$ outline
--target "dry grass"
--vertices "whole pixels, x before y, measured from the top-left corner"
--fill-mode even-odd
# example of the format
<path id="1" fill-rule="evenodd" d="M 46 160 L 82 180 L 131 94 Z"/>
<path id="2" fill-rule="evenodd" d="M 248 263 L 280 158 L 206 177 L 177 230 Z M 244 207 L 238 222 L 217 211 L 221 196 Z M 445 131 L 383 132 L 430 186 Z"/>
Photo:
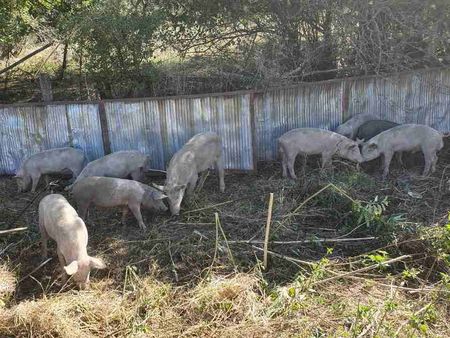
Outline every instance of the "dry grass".
<path id="1" fill-rule="evenodd" d="M 450 337 L 449 310 L 449 284 L 442 280 L 440 273 L 448 273 L 447 266 L 432 245 L 439 226 L 446 223 L 450 205 L 447 168 L 448 148 L 445 149 L 437 173 L 426 178 L 415 175 L 421 165 L 414 156 L 409 159 L 410 171 L 394 167 L 391 181 L 378 181 L 378 168 L 370 165 L 358 172 L 350 165 L 338 162 L 333 173 L 319 174 L 315 160 L 309 161 L 308 176 L 295 181 L 281 179 L 279 164 L 265 163 L 256 174 L 227 174 L 227 194 L 218 193 L 216 177 L 208 177 L 203 190 L 184 205 L 184 211 L 179 218 L 143 213 L 150 230 L 142 233 L 131 216 L 126 227 L 121 227 L 119 210 L 91 210 L 88 222 L 89 254 L 103 256 L 109 269 L 92 273 L 92 290 L 80 292 L 61 284 L 56 258 L 33 272 L 40 263 L 36 203 L 24 211 L 34 194 L 17 194 L 11 178 L 0 178 L 0 228 L 11 226 L 30 226 L 30 231 L 0 237 L 0 251 L 4 260 L 0 268 L 0 285 L 7 285 L 0 297 L 0 336 L 21 337 L 176 337 L 180 336 L 229 337 L 320 337 L 331 336 L 348 337 L 427 336 Z M 271 270 L 261 271 L 261 253 L 249 244 L 232 242 L 252 239 L 263 240 L 268 196 L 270 191 L 275 194 L 271 240 L 286 241 L 373 236 L 379 239 L 368 241 L 272 245 Z M 382 215 L 367 225 L 357 225 L 354 200 L 365 206 L 377 196 L 389 198 L 389 203 Z M 403 255 L 407 258 L 384 267 L 376 262 L 379 248 L 386 251 L 387 259 Z M 52 191 L 65 194 L 62 186 L 54 186 Z M 334 187 L 314 195 L 332 182 Z M 215 221 L 215 212 L 219 216 L 220 228 Z M 161 177 L 148 180 L 163 182 Z"/>

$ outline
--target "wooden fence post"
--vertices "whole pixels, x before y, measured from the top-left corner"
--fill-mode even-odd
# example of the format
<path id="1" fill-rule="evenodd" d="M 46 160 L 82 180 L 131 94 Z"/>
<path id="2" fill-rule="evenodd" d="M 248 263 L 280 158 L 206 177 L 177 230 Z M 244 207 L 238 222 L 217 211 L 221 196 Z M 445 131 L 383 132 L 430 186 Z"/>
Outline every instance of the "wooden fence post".
<path id="1" fill-rule="evenodd" d="M 104 153 L 106 155 L 111 153 L 111 145 L 109 135 L 108 122 L 106 117 L 106 113 L 104 103 L 101 99 L 98 103 L 99 111 L 100 124 L 102 132 L 102 139 L 103 143 Z"/>

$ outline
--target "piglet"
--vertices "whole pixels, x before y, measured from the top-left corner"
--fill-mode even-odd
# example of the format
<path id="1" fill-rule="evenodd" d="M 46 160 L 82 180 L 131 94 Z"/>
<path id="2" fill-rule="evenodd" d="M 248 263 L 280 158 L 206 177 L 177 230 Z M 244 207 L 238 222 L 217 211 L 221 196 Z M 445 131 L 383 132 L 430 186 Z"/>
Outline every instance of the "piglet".
<path id="1" fill-rule="evenodd" d="M 351 139 L 355 139 L 357 131 L 361 125 L 368 121 L 377 120 L 380 118 L 370 114 L 357 114 L 348 119 L 348 120 L 337 127 L 336 132 L 337 133 L 347 137 Z"/>
<path id="2" fill-rule="evenodd" d="M 85 163 L 85 158 L 84 153 L 80 150 L 68 147 L 63 148 L 57 148 L 44 151 L 34 154 L 25 159 L 17 172 L 15 177 L 17 181 L 19 192 L 25 192 L 31 187 L 31 191 L 35 192 L 37 186 L 41 176 L 47 174 L 61 174 L 68 170 L 72 173 L 73 181 L 79 175 L 83 168 Z"/>
<path id="3" fill-rule="evenodd" d="M 166 182 L 164 187 L 157 187 L 163 190 L 168 197 L 169 205 L 172 215 L 178 215 L 180 211 L 181 205 L 185 192 L 190 196 L 193 192 L 197 183 L 199 175 L 202 172 L 213 166 L 215 167 L 219 178 L 219 188 L 222 193 L 225 189 L 224 175 L 223 150 L 220 136 L 213 132 L 203 132 L 194 136 L 178 151 L 172 157 L 168 165 Z"/>
<path id="4" fill-rule="evenodd" d="M 412 124 L 404 124 L 392 128 L 382 132 L 369 140 L 363 144 L 361 152 L 365 161 L 369 161 L 383 155 L 383 179 L 385 179 L 389 173 L 389 168 L 393 155 L 397 152 L 402 152 L 409 151 L 414 152 L 421 151 L 424 156 L 425 164 L 423 174 L 425 177 L 430 171 L 434 173 L 437 160 L 437 152 L 443 148 L 443 135 L 438 131 L 426 125 Z"/>
<path id="5" fill-rule="evenodd" d="M 63 282 L 67 282 L 67 275 L 72 276 L 74 281 L 80 289 L 86 289 L 89 285 L 89 276 L 92 268 L 101 269 L 105 268 L 104 262 L 99 258 L 89 256 L 87 252 L 88 234 L 85 224 L 76 211 L 62 195 L 58 194 L 50 194 L 43 198 L 39 205 L 39 229 L 41 234 L 42 244 L 42 254 L 43 258 L 47 258 L 47 242 L 49 237 L 55 240 L 57 245 L 57 253 L 60 265 L 64 272 L 63 277 Z"/>
<path id="6" fill-rule="evenodd" d="M 97 176 L 124 178 L 130 177 L 134 180 L 141 180 L 144 172 L 149 165 L 150 159 L 148 155 L 143 154 L 138 151 L 118 151 L 88 163 L 72 185 L 66 188 L 66 190 L 72 189 L 75 183 L 86 177 Z"/>
<path id="7" fill-rule="evenodd" d="M 318 154 L 322 155 L 322 168 L 331 165 L 332 157 L 335 154 L 352 161 L 359 163 L 363 161 L 360 151 L 356 142 L 346 137 L 331 131 L 314 128 L 298 128 L 290 131 L 282 135 L 278 140 L 278 151 L 282 158 L 282 165 L 283 177 L 287 177 L 288 171 L 292 178 L 296 178 L 294 167 L 295 159 L 298 154 L 303 155 L 306 160 L 306 155 L 314 155 Z"/>
<path id="8" fill-rule="evenodd" d="M 99 207 L 109 208 L 112 207 L 121 207 L 123 212 L 122 219 L 123 224 L 129 209 L 133 213 L 141 229 L 145 229 L 146 227 L 143 221 L 140 209 L 141 207 L 158 211 L 168 211 L 163 201 L 166 196 L 160 192 L 142 183 L 131 180 L 106 177 L 86 177 L 75 184 L 72 191 L 75 200 L 79 208 L 81 217 L 85 219 L 89 206 L 93 204 Z"/>

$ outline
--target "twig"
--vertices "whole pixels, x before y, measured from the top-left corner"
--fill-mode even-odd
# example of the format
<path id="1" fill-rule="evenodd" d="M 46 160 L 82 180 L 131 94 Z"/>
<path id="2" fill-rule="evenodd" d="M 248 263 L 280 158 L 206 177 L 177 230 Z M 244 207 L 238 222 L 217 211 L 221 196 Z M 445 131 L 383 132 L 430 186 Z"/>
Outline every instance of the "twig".
<path id="1" fill-rule="evenodd" d="M 362 272 L 369 271 L 373 269 L 375 269 L 381 266 L 381 265 L 385 265 L 406 259 L 411 257 L 411 255 L 405 255 L 391 259 L 379 264 L 376 264 L 356 270 L 352 271 L 350 271 L 346 273 L 318 281 L 312 284 L 313 285 L 317 285 L 332 281 L 338 279 L 351 275 Z"/>
<path id="2" fill-rule="evenodd" d="M 270 228 L 272 215 L 273 200 L 274 194 L 270 192 L 268 211 L 265 233 L 264 247 L 263 264 L 264 270 L 268 270 L 268 244 L 270 232 Z"/>
<path id="3" fill-rule="evenodd" d="M 179 280 L 176 268 L 171 251 L 171 242 L 169 241 L 168 249 L 171 262 L 172 266 L 172 271 L 174 274 L 176 282 L 180 281 Z"/>
<path id="4" fill-rule="evenodd" d="M 428 310 L 429 306 L 433 303 L 429 303 L 414 313 L 413 316 L 416 316 L 426 310 Z M 396 337 L 398 336 L 400 332 L 403 328 L 410 320 L 408 319 L 409 320 L 405 320 L 399 327 L 395 334 L 395 338 Z"/>
<path id="5" fill-rule="evenodd" d="M 224 239 L 225 243 L 227 247 L 227 252 L 228 250 L 229 257 L 235 268 L 236 268 L 236 264 L 233 255 L 229 246 L 229 243 L 222 227 L 221 224 L 218 214 L 219 213 L 215 213 L 215 221 L 219 228 Z"/>
<path id="6" fill-rule="evenodd" d="M 369 281 L 377 284 L 377 285 L 389 288 L 393 288 L 401 290 L 406 291 L 412 294 L 417 293 L 439 292 L 446 293 L 450 294 L 450 291 L 446 290 L 439 289 L 427 287 L 428 288 L 412 288 L 395 285 L 382 283 L 377 281 L 373 279 Z M 367 281 L 367 278 L 349 275 L 344 277 L 345 278 L 353 279 L 358 280 Z M 336 274 L 336 271 L 331 273 Z"/>
<path id="7" fill-rule="evenodd" d="M 28 229 L 28 227 L 22 227 L 18 228 L 14 228 L 6 230 L 2 230 L 0 231 L 0 235 L 11 233 L 22 231 Z"/>
<path id="8" fill-rule="evenodd" d="M 220 203 L 213 205 L 208 206 L 203 208 L 191 210 L 185 211 L 184 214 L 189 213 L 201 211 L 217 207 L 218 206 L 220 206 L 225 205 L 236 201 L 234 200 L 230 200 L 232 201 L 228 201 Z"/>
<path id="9" fill-rule="evenodd" d="M 218 216 L 216 219 L 216 230 L 215 235 L 216 233 L 215 240 L 215 249 L 213 259 L 210 266 L 208 271 L 208 275 L 210 275 L 212 269 L 216 259 L 218 250 L 219 243 L 219 227 L 217 221 Z M 218 215 L 216 212 L 215 215 Z"/>
<path id="10" fill-rule="evenodd" d="M 323 242 L 327 243 L 328 242 L 347 242 L 358 241 L 375 240 L 379 238 L 375 237 L 363 237 L 361 238 L 336 238 L 322 239 L 310 240 L 288 241 L 272 241 L 271 244 L 278 244 L 282 245 L 289 244 L 302 244 Z M 250 244 L 261 244 L 265 243 L 265 241 L 255 240 L 236 240 L 234 241 L 229 241 L 229 243 L 233 243 L 233 244 L 237 243 Z"/>
<path id="11" fill-rule="evenodd" d="M 34 273 L 44 266 L 45 265 L 50 261 L 53 259 L 51 258 L 49 258 L 43 262 L 37 267 L 34 269 L 28 274 L 24 277 L 18 281 L 18 285 L 20 283 L 29 277 Z"/>
<path id="12" fill-rule="evenodd" d="M 275 257 L 287 260 L 288 261 L 301 264 L 311 266 L 313 266 L 318 263 L 317 262 L 313 262 L 300 260 L 289 256 L 284 255 L 268 250 L 267 249 L 267 253 L 268 253 Z M 251 245 L 252 248 L 259 251 L 264 251 L 264 249 L 253 245 Z"/>

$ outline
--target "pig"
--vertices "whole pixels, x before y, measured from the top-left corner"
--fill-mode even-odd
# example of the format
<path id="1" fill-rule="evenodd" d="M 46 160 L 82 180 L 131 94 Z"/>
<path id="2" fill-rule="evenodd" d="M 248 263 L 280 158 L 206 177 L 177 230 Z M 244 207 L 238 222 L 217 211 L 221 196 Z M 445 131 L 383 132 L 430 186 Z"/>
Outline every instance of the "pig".
<path id="1" fill-rule="evenodd" d="M 43 258 L 47 258 L 47 242 L 49 238 L 55 240 L 57 247 L 56 249 L 60 265 L 63 272 L 63 283 L 67 283 L 67 276 L 73 276 L 74 281 L 81 290 L 86 289 L 89 285 L 89 276 L 92 268 L 103 269 L 106 267 L 103 261 L 99 258 L 89 256 L 87 252 L 88 234 L 85 224 L 75 210 L 63 196 L 59 194 L 50 194 L 43 198 L 39 205 L 39 227 L 42 243 L 42 254 Z"/>
<path id="2" fill-rule="evenodd" d="M 19 192 L 23 192 L 28 191 L 31 184 L 31 191 L 35 192 L 41 176 L 47 174 L 61 174 L 65 172 L 70 171 L 72 175 L 72 181 L 80 174 L 86 162 L 86 161 L 83 151 L 69 147 L 57 148 L 44 151 L 34 154 L 25 159 L 16 174 L 15 178 L 17 179 L 18 189 Z"/>
<path id="3" fill-rule="evenodd" d="M 382 132 L 389 129 L 400 125 L 400 124 L 393 122 L 385 120 L 372 120 L 364 123 L 359 127 L 357 131 L 355 136 L 356 140 L 362 141 L 366 141 L 372 138 Z"/>
<path id="4" fill-rule="evenodd" d="M 97 176 L 124 178 L 131 176 L 132 179 L 138 181 L 142 179 L 143 173 L 148 166 L 150 161 L 149 156 L 143 154 L 137 151 L 118 151 L 88 163 L 72 185 L 66 188 L 66 190 L 70 190 L 80 180 L 86 177 Z"/>
<path id="5" fill-rule="evenodd" d="M 306 159 L 306 155 L 322 154 L 322 169 L 331 164 L 332 157 L 335 153 L 342 157 L 359 163 L 363 161 L 357 142 L 346 137 L 331 131 L 314 128 L 298 128 L 290 131 L 282 135 L 278 140 L 278 150 L 282 160 L 282 171 L 283 177 L 287 177 L 288 172 L 293 179 L 297 178 L 294 171 L 294 165 L 295 159 L 298 154 L 302 154 Z"/>
<path id="6" fill-rule="evenodd" d="M 337 133 L 347 137 L 354 140 L 358 129 L 362 124 L 368 121 L 380 119 L 373 115 L 369 114 L 356 114 L 345 122 L 337 127 L 336 132 Z"/>
<path id="7" fill-rule="evenodd" d="M 188 195 L 192 194 L 195 188 L 198 178 L 198 174 L 215 165 L 219 178 L 219 185 L 221 193 L 225 191 L 224 174 L 221 139 L 219 135 L 213 132 L 204 132 L 196 135 L 189 140 L 171 159 L 168 166 L 166 181 L 164 187 L 160 187 L 168 197 L 170 211 L 172 215 L 178 215 L 180 211 L 180 207 L 186 190 Z"/>
<path id="8" fill-rule="evenodd" d="M 382 132 L 389 129 L 401 125 L 392 121 L 382 120 L 372 120 L 364 123 L 359 127 L 356 136 L 356 141 L 361 145 L 365 141 L 367 141 Z M 402 156 L 402 152 L 398 152 L 397 155 L 398 162 L 403 166 Z"/>
<path id="9" fill-rule="evenodd" d="M 101 207 L 122 207 L 122 223 L 124 223 L 129 209 L 133 213 L 141 229 L 145 229 L 146 227 L 143 221 L 141 213 L 141 206 L 147 209 L 152 209 L 156 211 L 167 211 L 167 208 L 163 201 L 166 196 L 160 192 L 142 183 L 130 180 L 124 179 L 105 177 L 98 177 L 94 176 L 84 178 L 76 183 L 71 191 L 78 206 L 81 217 L 86 220 L 87 210 L 91 204 Z"/>
<path id="10" fill-rule="evenodd" d="M 388 176 L 390 163 L 395 152 L 412 151 L 422 151 L 425 160 L 425 164 L 423 172 L 424 176 L 428 174 L 430 170 L 434 173 L 437 160 L 437 153 L 443 146 L 443 135 L 436 130 L 428 126 L 415 124 L 403 124 L 387 130 L 374 137 L 362 145 L 362 155 L 365 161 L 369 161 L 383 155 L 383 180 Z"/>

